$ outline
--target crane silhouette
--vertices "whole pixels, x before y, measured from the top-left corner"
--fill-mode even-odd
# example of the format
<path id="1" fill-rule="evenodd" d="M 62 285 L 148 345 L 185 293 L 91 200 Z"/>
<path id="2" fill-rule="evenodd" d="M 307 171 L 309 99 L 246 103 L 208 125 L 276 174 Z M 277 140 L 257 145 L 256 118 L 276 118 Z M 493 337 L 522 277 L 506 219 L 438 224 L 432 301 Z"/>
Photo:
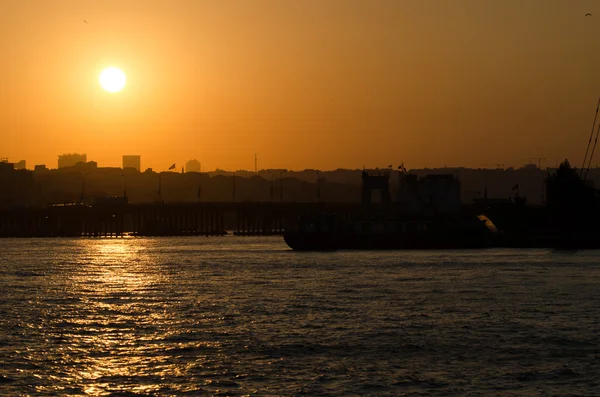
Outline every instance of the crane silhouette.
<path id="1" fill-rule="evenodd" d="M 538 162 L 538 168 L 541 170 L 542 169 L 541 164 L 542 160 L 547 160 L 547 158 L 527 158 L 524 160 L 529 160 L 529 161 L 533 160 L 537 160 Z"/>

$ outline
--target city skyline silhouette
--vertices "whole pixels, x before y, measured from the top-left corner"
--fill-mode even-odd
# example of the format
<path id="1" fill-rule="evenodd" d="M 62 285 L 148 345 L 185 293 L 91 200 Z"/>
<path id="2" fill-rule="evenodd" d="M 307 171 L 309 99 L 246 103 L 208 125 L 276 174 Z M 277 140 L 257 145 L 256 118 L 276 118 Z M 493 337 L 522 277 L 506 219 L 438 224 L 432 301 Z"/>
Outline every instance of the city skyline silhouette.
<path id="1" fill-rule="evenodd" d="M 0 395 L 267 395 L 271 396 L 422 395 L 600 395 L 598 350 L 600 221 L 600 119 L 600 2 L 593 0 L 1 0 L 0 5 L 0 301 Z"/>
<path id="2" fill-rule="evenodd" d="M 361 2 L 336 0 L 304 3 L 266 1 L 250 4 L 229 4 L 187 0 L 169 4 L 159 1 L 123 2 L 111 0 L 101 3 L 69 0 L 55 3 L 33 0 L 26 3 L 14 2 L 2 9 L 2 43 L 7 61 L 0 65 L 0 75 L 5 77 L 0 95 L 0 156 L 27 160 L 28 164 L 53 164 L 56 154 L 83 151 L 100 164 L 118 167 L 121 154 L 136 153 L 147 159 L 146 167 L 155 169 L 196 158 L 208 169 L 252 169 L 254 152 L 265 167 L 295 169 L 372 168 L 400 160 L 413 167 L 474 166 L 498 162 L 520 167 L 523 158 L 546 157 L 553 166 L 556 160 L 582 158 L 600 87 L 600 53 L 591 50 L 600 30 L 597 18 L 584 15 L 597 13 L 598 5 L 591 1 L 568 3 L 558 0 L 525 3 L 516 1 L 451 3 L 384 0 L 367 5 Z M 116 67 L 126 75 L 126 84 L 120 91 L 108 92 L 98 84 L 101 71 Z"/>

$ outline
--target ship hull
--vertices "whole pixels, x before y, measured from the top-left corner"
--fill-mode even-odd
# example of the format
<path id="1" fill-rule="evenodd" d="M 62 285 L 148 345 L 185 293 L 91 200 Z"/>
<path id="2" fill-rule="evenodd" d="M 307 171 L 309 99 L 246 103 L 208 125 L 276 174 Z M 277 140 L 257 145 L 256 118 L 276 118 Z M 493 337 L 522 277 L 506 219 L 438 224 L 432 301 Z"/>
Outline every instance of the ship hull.
<path id="1" fill-rule="evenodd" d="M 316 233 L 294 232 L 286 232 L 283 236 L 286 243 L 289 247 L 296 251 L 334 251 L 338 249 L 338 245 L 332 233 L 322 233 L 314 232 Z"/>
<path id="2" fill-rule="evenodd" d="M 369 234 L 345 234 L 296 232 L 284 233 L 284 239 L 288 246 L 294 250 L 301 251 L 323 251 L 346 250 L 405 250 L 428 249 L 473 249 L 486 248 L 490 246 L 490 241 L 484 234 L 476 236 L 463 236 L 455 234 L 439 235 L 409 235 L 401 233 Z"/>
<path id="3" fill-rule="evenodd" d="M 368 219 L 361 217 L 348 220 L 331 219 L 316 216 L 303 218 L 294 230 L 287 231 L 284 235 L 285 241 L 291 249 L 305 251 L 358 250 L 462 249 L 486 248 L 491 246 L 492 240 L 497 231 L 489 219 L 474 216 L 456 217 L 382 217 L 378 219 Z"/>
<path id="4" fill-rule="evenodd" d="M 372 235 L 355 235 L 343 236 L 337 240 L 338 249 L 359 250 L 403 250 L 426 249 L 466 249 L 485 248 L 489 246 L 488 241 L 484 238 L 456 236 L 450 235 L 443 236 L 437 235 L 433 236 L 429 235 L 408 235 L 396 233 Z"/>

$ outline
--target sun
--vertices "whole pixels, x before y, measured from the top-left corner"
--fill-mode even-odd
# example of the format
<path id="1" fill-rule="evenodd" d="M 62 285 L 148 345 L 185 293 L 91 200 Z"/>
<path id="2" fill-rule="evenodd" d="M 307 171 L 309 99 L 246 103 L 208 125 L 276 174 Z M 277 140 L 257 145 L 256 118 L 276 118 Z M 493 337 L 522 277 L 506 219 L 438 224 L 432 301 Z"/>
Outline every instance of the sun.
<path id="1" fill-rule="evenodd" d="M 126 83 L 126 76 L 124 72 L 120 69 L 115 67 L 110 67 L 103 70 L 100 74 L 99 78 L 99 82 L 102 88 L 107 91 L 113 93 L 120 91 L 123 89 Z"/>

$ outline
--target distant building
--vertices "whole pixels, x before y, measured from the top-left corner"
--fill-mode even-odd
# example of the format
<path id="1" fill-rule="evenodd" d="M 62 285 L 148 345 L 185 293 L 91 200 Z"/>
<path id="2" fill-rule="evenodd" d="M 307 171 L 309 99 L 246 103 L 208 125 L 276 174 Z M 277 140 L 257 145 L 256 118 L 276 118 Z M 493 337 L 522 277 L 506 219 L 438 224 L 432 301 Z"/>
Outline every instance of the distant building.
<path id="1" fill-rule="evenodd" d="M 10 164 L 13 170 L 18 170 L 25 169 L 26 167 L 26 161 L 24 160 L 14 163 L 8 161 L 8 158 L 0 158 L 0 163 L 6 164 Z"/>
<path id="2" fill-rule="evenodd" d="M 87 172 L 96 170 L 98 167 L 97 162 L 93 161 L 89 161 L 89 162 L 82 163 L 84 162 L 79 162 L 74 165 L 74 168 L 82 172 Z"/>
<path id="3" fill-rule="evenodd" d="M 45 164 L 40 164 L 42 165 L 36 165 L 34 166 L 34 170 L 35 172 L 39 172 L 48 171 L 48 170 Z"/>
<path id="4" fill-rule="evenodd" d="M 198 161 L 194 159 L 186 162 L 186 167 L 185 165 L 186 172 L 196 172 L 200 173 L 201 171 L 201 163 Z"/>
<path id="5" fill-rule="evenodd" d="M 5 172 L 9 172 L 14 170 L 14 164 L 12 163 L 8 163 L 8 161 L 0 161 L 0 171 Z"/>
<path id="6" fill-rule="evenodd" d="M 75 166 L 78 163 L 87 163 L 87 154 L 70 153 L 72 154 L 64 154 L 58 156 L 58 169 L 63 168 Z"/>
<path id="7" fill-rule="evenodd" d="M 133 168 L 137 170 L 138 172 L 141 171 L 141 156 L 139 155 L 123 155 L 123 169 L 129 168 Z"/>
<path id="8" fill-rule="evenodd" d="M 399 188 L 398 201 L 402 209 L 408 212 L 457 213 L 461 211 L 461 189 L 460 182 L 453 175 L 443 174 L 431 174 L 424 177 L 418 178 L 417 175 L 405 174 L 401 179 Z"/>

